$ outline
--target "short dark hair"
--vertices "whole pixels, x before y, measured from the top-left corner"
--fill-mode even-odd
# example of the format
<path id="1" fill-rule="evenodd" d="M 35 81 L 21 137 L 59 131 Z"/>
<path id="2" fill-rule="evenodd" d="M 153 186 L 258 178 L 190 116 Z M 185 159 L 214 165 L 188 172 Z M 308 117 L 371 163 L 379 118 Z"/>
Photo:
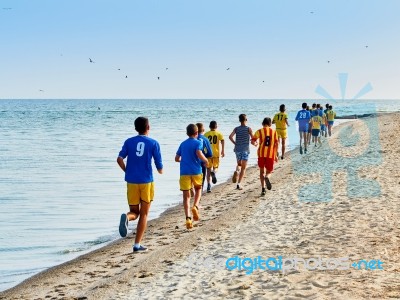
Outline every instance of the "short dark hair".
<path id="1" fill-rule="evenodd" d="M 197 131 L 198 133 L 198 129 L 196 125 L 194 124 L 189 124 L 186 128 L 186 132 L 188 136 L 192 136 L 196 134 Z"/>
<path id="2" fill-rule="evenodd" d="M 327 103 L 326 106 L 326 108 L 329 108 L 329 103 Z"/>
<path id="3" fill-rule="evenodd" d="M 332 109 L 333 108 L 332 105 L 329 105 L 329 109 Z"/>
<path id="4" fill-rule="evenodd" d="M 319 104 L 318 103 L 316 107 L 319 108 L 322 106 Z"/>
<path id="5" fill-rule="evenodd" d="M 302 108 L 305 109 L 307 108 L 307 103 L 302 103 Z"/>
<path id="6" fill-rule="evenodd" d="M 239 121 L 242 122 L 247 121 L 246 114 L 240 114 L 239 117 Z"/>
<path id="7" fill-rule="evenodd" d="M 204 131 L 204 128 L 203 123 L 196 123 L 197 129 L 198 127 L 198 132 L 200 133 Z"/>
<path id="8" fill-rule="evenodd" d="M 267 117 L 265 117 L 262 123 L 262 125 L 266 125 L 271 126 L 272 123 L 271 118 Z"/>
<path id="9" fill-rule="evenodd" d="M 279 110 L 281 111 L 279 112 L 284 112 L 285 110 L 285 105 L 283 104 L 281 104 Z"/>
<path id="10" fill-rule="evenodd" d="M 216 129 L 217 127 L 217 122 L 215 121 L 211 121 L 209 127 L 211 129 Z"/>
<path id="11" fill-rule="evenodd" d="M 316 103 L 313 103 L 312 106 L 314 109 L 316 107 Z"/>
<path id="12" fill-rule="evenodd" d="M 149 121 L 148 118 L 144 117 L 139 117 L 135 119 L 134 123 L 135 127 L 135 130 L 140 134 L 141 134 L 145 133 L 148 129 L 149 125 Z"/>

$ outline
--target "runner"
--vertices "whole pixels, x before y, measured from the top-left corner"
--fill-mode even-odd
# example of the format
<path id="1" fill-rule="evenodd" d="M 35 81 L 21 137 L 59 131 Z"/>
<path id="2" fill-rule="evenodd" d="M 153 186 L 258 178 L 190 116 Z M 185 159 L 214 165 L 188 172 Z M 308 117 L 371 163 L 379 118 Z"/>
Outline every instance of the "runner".
<path id="1" fill-rule="evenodd" d="M 284 159 L 287 134 L 287 128 L 289 125 L 288 120 L 288 116 L 285 111 L 285 105 L 281 103 L 279 110 L 281 111 L 275 115 L 273 119 L 272 124 L 276 124 L 276 131 L 279 139 L 279 143 L 281 143 L 281 159 Z M 278 147 L 279 149 L 279 144 Z"/>
<path id="2" fill-rule="evenodd" d="M 306 110 L 307 106 L 307 103 L 303 103 L 302 106 L 302 110 L 298 111 L 295 120 L 298 121 L 299 128 L 300 142 L 300 154 L 303 154 L 302 141 L 304 141 L 304 153 L 307 153 L 307 136 L 309 124 L 310 116 L 310 112 Z"/>
<path id="3" fill-rule="evenodd" d="M 331 108 L 333 108 L 332 105 L 329 105 L 329 107 L 327 113 L 326 112 L 328 123 L 328 133 L 330 137 L 331 135 L 331 133 L 334 122 L 334 120 L 336 116 L 336 112 Z"/>
<path id="4" fill-rule="evenodd" d="M 321 126 L 322 122 L 322 118 L 317 114 L 316 114 L 311 118 L 310 123 L 310 125 L 312 129 L 312 141 L 315 145 L 316 148 L 317 144 L 317 140 L 321 146 L 321 144 L 322 144 L 319 136 L 320 134 Z"/>

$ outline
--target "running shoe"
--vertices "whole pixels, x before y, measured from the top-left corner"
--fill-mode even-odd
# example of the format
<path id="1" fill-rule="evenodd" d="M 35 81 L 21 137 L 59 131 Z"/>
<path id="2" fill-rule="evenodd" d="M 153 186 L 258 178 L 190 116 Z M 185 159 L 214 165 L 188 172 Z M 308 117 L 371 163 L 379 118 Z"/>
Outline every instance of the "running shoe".
<path id="1" fill-rule="evenodd" d="M 262 188 L 261 196 L 265 196 L 266 194 L 266 192 L 265 188 Z"/>
<path id="2" fill-rule="evenodd" d="M 212 183 L 215 184 L 217 183 L 217 179 L 215 175 L 215 172 L 210 172 L 211 174 L 212 179 Z"/>
<path id="3" fill-rule="evenodd" d="M 238 183 L 236 189 L 239 190 L 243 190 L 243 189 Z"/>
<path id="4" fill-rule="evenodd" d="M 268 190 L 271 190 L 272 188 L 272 186 L 268 177 L 266 175 L 265 180 L 266 186 Z"/>
<path id="5" fill-rule="evenodd" d="M 133 249 L 133 252 L 145 252 L 149 249 L 141 245 L 139 247 L 135 247 L 134 245 Z"/>
<path id="6" fill-rule="evenodd" d="M 307 148 L 305 148 L 304 151 L 305 155 L 307 152 Z"/>
<path id="7" fill-rule="evenodd" d="M 207 187 L 207 193 L 210 193 L 211 191 L 211 184 L 208 184 Z"/>
<path id="8" fill-rule="evenodd" d="M 125 214 L 121 214 L 119 229 L 119 234 L 120 232 L 121 237 L 126 237 L 128 232 L 128 219 L 127 214 L 123 213 Z"/>
<path id="9" fill-rule="evenodd" d="M 199 212 L 197 206 L 193 206 L 192 209 L 193 219 L 194 221 L 198 221 L 199 219 Z"/>
<path id="10" fill-rule="evenodd" d="M 301 145 L 300 148 L 300 154 L 303 154 L 303 149 Z"/>
<path id="11" fill-rule="evenodd" d="M 238 172 L 236 171 L 235 170 L 232 178 L 232 182 L 235 183 L 237 182 L 238 178 Z"/>
<path id="12" fill-rule="evenodd" d="M 189 229 L 193 228 L 192 220 L 189 218 L 187 218 L 186 221 L 186 228 Z"/>

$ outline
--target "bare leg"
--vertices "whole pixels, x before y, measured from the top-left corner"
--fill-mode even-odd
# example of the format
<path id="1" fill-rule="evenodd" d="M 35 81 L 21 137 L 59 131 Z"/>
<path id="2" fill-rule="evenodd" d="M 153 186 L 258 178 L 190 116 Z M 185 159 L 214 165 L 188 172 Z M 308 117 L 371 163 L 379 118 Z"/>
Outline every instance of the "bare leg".
<path id="1" fill-rule="evenodd" d="M 241 182 L 244 176 L 246 171 L 247 161 L 243 160 L 241 162 L 241 170 L 240 170 L 238 183 L 242 183 Z"/>
<path id="2" fill-rule="evenodd" d="M 260 180 L 262 188 L 263 189 L 265 189 L 265 171 L 264 173 L 265 169 L 264 171 L 265 168 L 260 168 Z"/>
<path id="3" fill-rule="evenodd" d="M 147 226 L 147 219 L 151 204 L 151 203 L 152 202 L 148 203 L 144 201 L 141 201 L 140 208 L 140 215 L 139 220 L 137 226 L 137 230 L 135 240 L 135 244 L 137 244 L 141 242 L 143 236 Z"/>
<path id="4" fill-rule="evenodd" d="M 281 157 L 284 157 L 286 147 L 285 146 L 286 142 L 286 138 L 283 138 L 282 141 L 282 152 Z"/>
<path id="5" fill-rule="evenodd" d="M 183 201 L 185 216 L 187 217 L 191 217 L 190 210 L 190 191 L 183 191 Z M 196 191 L 197 193 L 197 190 Z"/>

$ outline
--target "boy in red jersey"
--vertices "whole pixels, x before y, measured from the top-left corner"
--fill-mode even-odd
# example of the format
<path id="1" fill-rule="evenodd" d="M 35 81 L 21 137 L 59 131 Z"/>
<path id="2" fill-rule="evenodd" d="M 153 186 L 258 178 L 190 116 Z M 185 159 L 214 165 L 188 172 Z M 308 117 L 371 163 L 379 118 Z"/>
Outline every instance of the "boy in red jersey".
<path id="1" fill-rule="evenodd" d="M 278 149 L 278 137 L 276 131 L 271 128 L 271 118 L 265 117 L 262 123 L 263 127 L 255 132 L 254 136 L 251 140 L 251 143 L 255 146 L 259 145 L 257 152 L 258 158 L 258 165 L 260 169 L 260 178 L 262 189 L 261 195 L 263 196 L 266 194 L 265 187 L 269 190 L 273 189 L 269 179 L 273 171 L 274 166 L 274 162 L 278 161 L 277 151 Z M 266 175 L 264 174 L 266 169 Z"/>

